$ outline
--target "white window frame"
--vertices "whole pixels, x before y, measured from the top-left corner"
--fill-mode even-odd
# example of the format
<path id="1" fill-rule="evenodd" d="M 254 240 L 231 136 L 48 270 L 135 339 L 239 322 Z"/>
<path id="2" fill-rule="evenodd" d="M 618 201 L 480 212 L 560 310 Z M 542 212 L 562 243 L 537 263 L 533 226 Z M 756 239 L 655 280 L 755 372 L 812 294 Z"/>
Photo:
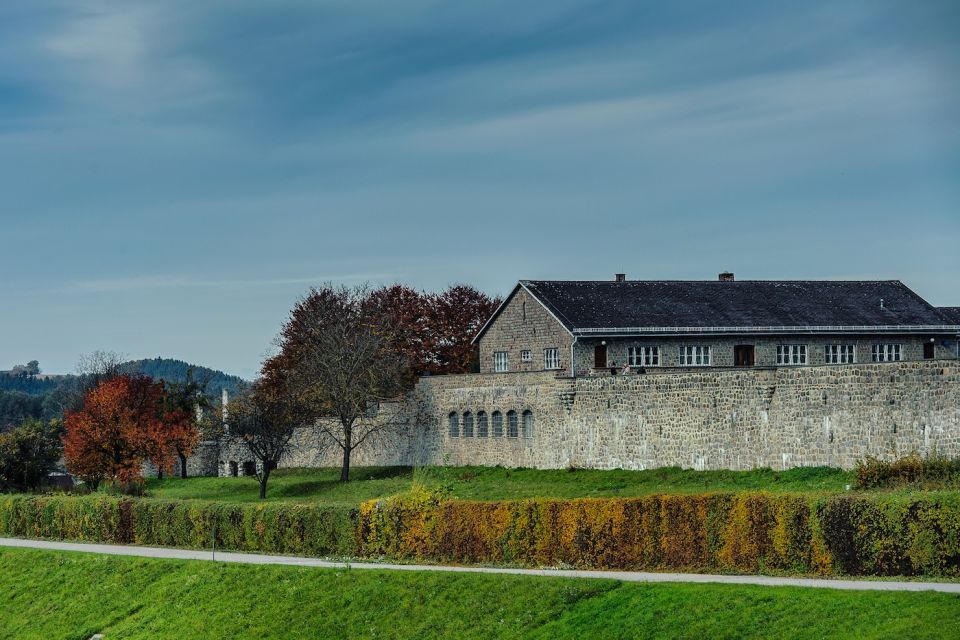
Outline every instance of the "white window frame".
<path id="1" fill-rule="evenodd" d="M 685 345 L 679 347 L 679 360 L 680 366 L 689 367 L 707 367 L 711 366 L 712 356 L 712 347 L 705 345 Z"/>
<path id="2" fill-rule="evenodd" d="M 874 343 L 872 346 L 872 362 L 895 362 L 903 360 L 903 343 Z"/>
<path id="3" fill-rule="evenodd" d="M 494 354 L 494 372 L 509 372 L 509 362 L 508 353 L 505 351 L 496 351 Z"/>
<path id="4" fill-rule="evenodd" d="M 778 344 L 777 349 L 776 365 L 781 366 L 799 366 L 808 364 L 808 352 L 806 344 Z"/>
<path id="5" fill-rule="evenodd" d="M 852 364 L 856 363 L 856 344 L 831 344 L 824 347 L 824 360 L 826 364 Z"/>
<path id="6" fill-rule="evenodd" d="M 556 370 L 561 368 L 560 363 L 559 348 L 546 348 L 544 351 L 544 368 L 547 370 Z"/>
<path id="7" fill-rule="evenodd" d="M 521 351 L 521 362 L 532 362 L 532 354 L 531 350 L 526 349 Z"/>
<path id="8" fill-rule="evenodd" d="M 628 347 L 628 364 L 632 367 L 656 367 L 660 366 L 660 350 L 658 345 L 651 346 Z"/>

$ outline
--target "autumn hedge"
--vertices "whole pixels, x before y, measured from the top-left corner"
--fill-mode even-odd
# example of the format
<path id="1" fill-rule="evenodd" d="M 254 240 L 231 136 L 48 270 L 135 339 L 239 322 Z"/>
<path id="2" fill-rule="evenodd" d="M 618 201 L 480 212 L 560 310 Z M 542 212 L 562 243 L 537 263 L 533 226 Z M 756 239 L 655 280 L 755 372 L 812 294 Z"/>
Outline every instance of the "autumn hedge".
<path id="1" fill-rule="evenodd" d="M 90 496 L 81 497 L 12 495 L 0 497 L 0 536 L 54 539 L 196 548 L 210 548 L 215 534 L 217 548 L 233 550 L 320 556 L 355 556 L 355 508 L 289 504 L 249 505 Z"/>
<path id="2" fill-rule="evenodd" d="M 762 493 L 714 493 L 691 495 L 660 495 L 618 499 L 532 500 L 493 502 L 440 501 L 423 492 L 362 504 L 357 530 L 359 555 L 446 562 L 562 566 L 602 569 L 818 573 L 823 574 L 960 576 L 960 495 L 895 496 L 842 495 L 817 497 Z"/>

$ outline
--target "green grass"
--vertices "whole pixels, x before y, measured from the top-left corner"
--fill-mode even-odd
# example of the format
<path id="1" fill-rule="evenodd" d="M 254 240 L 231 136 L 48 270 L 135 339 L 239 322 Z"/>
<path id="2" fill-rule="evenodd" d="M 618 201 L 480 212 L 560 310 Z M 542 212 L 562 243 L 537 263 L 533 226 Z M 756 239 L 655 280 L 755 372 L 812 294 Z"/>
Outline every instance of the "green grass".
<path id="1" fill-rule="evenodd" d="M 104 633 L 106 639 L 227 638 L 233 640 L 277 638 L 497 638 L 590 639 L 643 638 L 960 638 L 960 596 L 946 594 L 838 591 L 784 587 L 675 584 L 647 585 L 610 581 L 520 576 L 336 570 L 132 558 L 0 548 L 0 639 L 86 640 L 95 633 Z"/>
<path id="2" fill-rule="evenodd" d="M 268 492 L 269 501 L 321 502 L 336 505 L 356 505 L 366 500 L 393 495 L 408 490 L 415 479 L 429 486 L 447 486 L 455 499 L 494 500 L 539 497 L 555 498 L 637 496 L 660 492 L 689 493 L 708 491 L 759 491 L 821 492 L 841 491 L 852 482 L 852 473 L 837 469 L 820 467 L 798 468 L 780 472 L 764 469 L 745 471 L 698 471 L 665 468 L 642 471 L 605 470 L 567 470 L 507 469 L 499 467 L 432 467 L 413 469 L 406 467 L 367 467 L 353 469 L 350 483 L 339 483 L 339 469 L 280 469 L 271 476 Z M 147 481 L 149 495 L 161 498 L 214 500 L 224 502 L 248 502 L 257 500 L 257 482 L 251 477 L 234 478 L 171 478 Z"/>

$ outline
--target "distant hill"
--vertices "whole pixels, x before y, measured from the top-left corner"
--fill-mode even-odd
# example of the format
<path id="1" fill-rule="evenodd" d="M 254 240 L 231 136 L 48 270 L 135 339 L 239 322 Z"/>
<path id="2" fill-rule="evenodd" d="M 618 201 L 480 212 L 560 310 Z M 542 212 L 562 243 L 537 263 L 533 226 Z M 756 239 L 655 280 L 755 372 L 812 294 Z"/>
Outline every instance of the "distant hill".
<path id="1" fill-rule="evenodd" d="M 220 371 L 174 359 L 160 358 L 129 361 L 121 365 L 122 370 L 129 373 L 136 373 L 149 376 L 157 380 L 164 380 L 168 382 L 186 382 L 192 371 L 193 381 L 206 382 L 206 394 L 213 398 L 219 398 L 224 388 L 231 397 L 236 396 L 247 383 L 240 377 L 227 374 Z"/>
<path id="2" fill-rule="evenodd" d="M 230 375 L 220 371 L 174 359 L 157 358 L 130 361 L 121 365 L 121 369 L 126 373 L 147 375 L 157 380 L 165 380 L 169 382 L 185 382 L 191 369 L 194 381 L 207 383 L 207 395 L 217 399 L 225 388 L 231 396 L 235 396 L 247 383 L 239 377 Z M 73 385 L 78 377 L 71 375 L 54 376 L 40 375 L 21 375 L 2 372 L 0 376 L 0 391 L 17 392 L 34 396 L 45 396 L 54 392 L 66 385 Z"/>

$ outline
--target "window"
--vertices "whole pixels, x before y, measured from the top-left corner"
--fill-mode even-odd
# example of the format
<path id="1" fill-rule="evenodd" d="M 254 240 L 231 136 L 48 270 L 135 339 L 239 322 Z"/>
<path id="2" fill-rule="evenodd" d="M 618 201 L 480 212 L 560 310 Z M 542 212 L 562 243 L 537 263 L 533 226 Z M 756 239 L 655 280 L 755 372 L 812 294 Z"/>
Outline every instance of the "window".
<path id="1" fill-rule="evenodd" d="M 806 345 L 777 345 L 777 365 L 802 365 L 807 364 L 807 352 Z"/>
<path id="2" fill-rule="evenodd" d="M 544 350 L 544 368 L 548 370 L 559 369 L 560 367 L 559 348 L 549 348 Z"/>
<path id="3" fill-rule="evenodd" d="M 684 346 L 680 347 L 680 366 L 710 366 L 711 360 L 711 348 L 708 346 L 697 345 L 695 346 Z"/>
<path id="4" fill-rule="evenodd" d="M 872 360 L 875 362 L 902 361 L 902 344 L 874 344 L 872 347 Z"/>
<path id="5" fill-rule="evenodd" d="M 509 370 L 508 360 L 508 356 L 507 352 L 500 351 L 494 353 L 494 368 L 495 372 L 505 372 Z"/>
<path id="6" fill-rule="evenodd" d="M 855 345 L 825 345 L 825 362 L 828 364 L 851 364 L 856 362 L 856 352 Z"/>
<path id="7" fill-rule="evenodd" d="M 525 410 L 522 415 L 523 437 L 526 438 L 533 438 L 534 418 L 533 413 L 529 410 Z"/>
<path id="8" fill-rule="evenodd" d="M 635 367 L 660 366 L 659 346 L 645 346 L 643 347 L 628 347 L 628 364 Z"/>
<path id="9" fill-rule="evenodd" d="M 510 410 L 507 414 L 507 437 L 512 438 L 518 438 L 518 416 L 516 411 Z"/>
<path id="10" fill-rule="evenodd" d="M 531 362 L 532 360 L 532 354 L 530 350 L 522 350 L 521 353 L 521 361 L 524 362 Z"/>
<path id="11" fill-rule="evenodd" d="M 492 425 L 493 437 L 503 437 L 503 417 L 501 411 L 494 411 L 492 415 Z"/>
<path id="12" fill-rule="evenodd" d="M 477 437 L 482 438 L 488 437 L 488 421 L 487 414 L 483 411 L 479 411 L 477 414 Z"/>
<path id="13" fill-rule="evenodd" d="M 451 412 L 448 417 L 448 429 L 449 437 L 455 438 L 459 437 L 459 423 L 458 414 L 455 412 Z"/>
<path id="14" fill-rule="evenodd" d="M 474 434 L 473 430 L 474 426 L 473 416 L 471 412 L 465 412 L 463 415 L 463 430 L 462 435 L 466 438 L 472 438 Z"/>

